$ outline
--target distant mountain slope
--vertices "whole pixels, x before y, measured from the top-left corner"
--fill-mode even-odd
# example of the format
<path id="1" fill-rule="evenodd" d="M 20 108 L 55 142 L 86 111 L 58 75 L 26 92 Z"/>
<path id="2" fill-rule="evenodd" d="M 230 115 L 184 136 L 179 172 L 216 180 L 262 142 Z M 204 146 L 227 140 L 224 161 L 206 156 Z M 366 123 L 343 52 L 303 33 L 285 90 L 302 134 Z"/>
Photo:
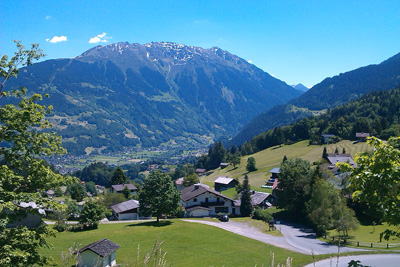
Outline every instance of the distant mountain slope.
<path id="1" fill-rule="evenodd" d="M 247 124 L 227 145 L 240 144 L 263 132 L 278 126 L 292 123 L 300 118 L 314 114 L 323 109 L 332 108 L 350 101 L 370 92 L 377 91 L 389 90 L 400 86 L 400 53 L 377 65 L 371 65 L 364 67 L 330 78 L 324 80 L 310 89 L 299 97 L 290 101 L 285 105 L 272 108 L 256 117 Z"/>
<path id="2" fill-rule="evenodd" d="M 18 79 L 10 80 L 8 89 L 22 85 L 32 92 L 49 93 L 51 97 L 43 102 L 54 106 L 54 115 L 51 120 L 58 131 L 63 137 L 64 146 L 71 152 L 77 154 L 98 150 L 105 151 L 119 151 L 139 144 L 144 147 L 156 146 L 164 143 L 177 144 L 205 145 L 209 142 L 222 137 L 231 137 L 246 123 L 256 115 L 275 105 L 285 103 L 289 100 L 300 95 L 298 91 L 244 60 L 218 48 L 206 49 L 171 43 L 150 43 L 145 45 L 124 43 L 116 43 L 91 49 L 76 58 L 48 60 L 21 70 Z"/>
<path id="3" fill-rule="evenodd" d="M 296 85 L 292 85 L 292 87 L 300 91 L 305 92 L 309 90 L 309 88 L 300 83 Z"/>

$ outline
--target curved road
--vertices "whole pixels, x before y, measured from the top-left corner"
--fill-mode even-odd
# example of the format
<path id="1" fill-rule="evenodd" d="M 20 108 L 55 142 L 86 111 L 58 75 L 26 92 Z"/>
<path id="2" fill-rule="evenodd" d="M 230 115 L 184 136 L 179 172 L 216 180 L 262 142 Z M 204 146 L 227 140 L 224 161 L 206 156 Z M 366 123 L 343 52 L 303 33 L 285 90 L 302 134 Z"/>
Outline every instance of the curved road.
<path id="1" fill-rule="evenodd" d="M 279 247 L 305 254 L 311 255 L 313 253 L 316 255 L 338 253 L 338 246 L 329 244 L 318 240 L 312 230 L 295 225 L 283 224 L 276 225 L 277 229 L 283 234 L 283 237 L 272 236 L 264 233 L 259 229 L 252 227 L 245 223 L 235 222 L 231 221 L 227 222 L 221 222 L 217 221 L 213 222 L 209 221 L 191 220 L 185 220 L 183 221 L 201 223 L 221 228 L 228 231 L 254 239 L 266 243 Z M 346 252 L 363 251 L 362 249 L 358 249 L 345 247 L 340 247 L 340 252 Z"/>

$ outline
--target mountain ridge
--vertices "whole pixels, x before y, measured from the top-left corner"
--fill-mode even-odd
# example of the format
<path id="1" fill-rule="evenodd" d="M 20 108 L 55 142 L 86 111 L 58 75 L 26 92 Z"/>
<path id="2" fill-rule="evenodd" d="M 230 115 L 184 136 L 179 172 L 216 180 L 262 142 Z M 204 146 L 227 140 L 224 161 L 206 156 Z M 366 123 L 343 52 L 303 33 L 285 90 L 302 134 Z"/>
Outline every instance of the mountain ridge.
<path id="1" fill-rule="evenodd" d="M 50 60 L 37 63 L 21 70 L 18 79 L 10 80 L 9 87 L 16 88 L 21 85 L 38 93 L 49 93 L 51 97 L 43 101 L 44 104 L 53 104 L 55 112 L 51 119 L 54 126 L 63 137 L 63 143 L 68 150 L 77 155 L 93 151 L 104 152 L 120 151 L 134 146 L 150 147 L 162 144 L 189 144 L 203 147 L 220 138 L 230 137 L 242 127 L 247 121 L 267 108 L 278 104 L 282 104 L 301 93 L 241 58 L 219 48 L 206 49 L 165 42 L 141 45 L 121 42 L 89 49 L 75 58 Z"/>

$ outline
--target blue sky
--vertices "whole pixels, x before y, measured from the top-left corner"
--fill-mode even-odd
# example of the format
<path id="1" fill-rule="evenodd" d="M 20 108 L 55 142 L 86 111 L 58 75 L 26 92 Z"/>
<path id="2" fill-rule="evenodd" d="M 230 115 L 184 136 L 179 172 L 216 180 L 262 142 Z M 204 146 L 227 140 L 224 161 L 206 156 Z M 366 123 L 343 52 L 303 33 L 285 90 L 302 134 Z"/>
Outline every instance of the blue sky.
<path id="1" fill-rule="evenodd" d="M 0 6 L 0 54 L 11 55 L 15 50 L 13 39 L 22 40 L 23 44 L 38 43 L 47 55 L 46 59 L 77 56 L 94 46 L 124 41 L 143 44 L 150 42 L 166 41 L 207 48 L 217 46 L 249 61 L 253 64 L 289 84 L 302 83 L 309 87 L 328 77 L 370 64 L 376 64 L 400 52 L 400 1 L 341 0 L 331 1 L 274 1 L 270 0 L 256 1 L 217 0 L 187 1 L 94 1 L 88 0 L 28 1 L 24 0 L 12 1 L 3 0 Z"/>

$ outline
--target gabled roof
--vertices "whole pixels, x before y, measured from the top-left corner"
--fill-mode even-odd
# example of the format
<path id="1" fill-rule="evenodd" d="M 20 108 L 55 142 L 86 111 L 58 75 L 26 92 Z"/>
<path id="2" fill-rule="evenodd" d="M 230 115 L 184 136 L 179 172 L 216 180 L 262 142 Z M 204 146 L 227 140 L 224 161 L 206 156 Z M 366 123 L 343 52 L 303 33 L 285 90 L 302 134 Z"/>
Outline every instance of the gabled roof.
<path id="1" fill-rule="evenodd" d="M 214 194 L 217 196 L 233 201 L 234 200 L 216 191 L 211 189 L 207 186 L 202 184 L 194 184 L 194 185 L 184 188 L 182 191 L 181 197 L 183 201 L 187 201 L 200 195 L 207 192 Z"/>
<path id="2" fill-rule="evenodd" d="M 353 159 L 350 154 L 346 154 L 332 153 L 328 153 L 327 156 L 329 162 L 333 165 L 334 165 L 339 162 L 342 163 L 347 162 L 352 166 L 354 167 L 356 165 Z"/>
<path id="3" fill-rule="evenodd" d="M 370 136 L 370 133 L 366 133 L 362 132 L 361 133 L 357 132 L 356 135 L 357 138 L 365 138 Z"/>
<path id="4" fill-rule="evenodd" d="M 280 167 L 276 167 L 272 169 L 268 172 L 273 173 L 278 173 L 279 175 L 280 171 Z"/>
<path id="5" fill-rule="evenodd" d="M 126 186 L 129 190 L 137 190 L 137 188 L 132 184 L 119 184 L 117 185 L 111 185 L 111 186 L 114 190 L 118 192 L 123 190 Z"/>
<path id="6" fill-rule="evenodd" d="M 139 201 L 135 200 L 127 200 L 129 201 L 121 202 L 121 203 L 110 206 L 110 207 L 114 212 L 119 213 L 127 211 L 134 209 L 139 208 L 140 204 L 139 205 Z"/>
<path id="7" fill-rule="evenodd" d="M 206 172 L 206 169 L 198 168 L 194 171 L 197 173 L 202 173 Z"/>
<path id="8" fill-rule="evenodd" d="M 109 240 L 105 238 L 104 239 L 91 243 L 87 245 L 79 250 L 79 253 L 81 253 L 87 250 L 90 250 L 95 253 L 102 257 L 108 256 L 119 248 L 120 248 L 120 246 Z"/>
<path id="9" fill-rule="evenodd" d="M 233 181 L 235 179 L 228 177 L 223 177 L 221 176 L 214 180 L 214 183 L 218 183 L 227 185 Z"/>
<path id="10" fill-rule="evenodd" d="M 254 206 L 261 204 L 270 194 L 269 193 L 261 192 L 254 192 L 251 196 L 251 204 Z"/>

